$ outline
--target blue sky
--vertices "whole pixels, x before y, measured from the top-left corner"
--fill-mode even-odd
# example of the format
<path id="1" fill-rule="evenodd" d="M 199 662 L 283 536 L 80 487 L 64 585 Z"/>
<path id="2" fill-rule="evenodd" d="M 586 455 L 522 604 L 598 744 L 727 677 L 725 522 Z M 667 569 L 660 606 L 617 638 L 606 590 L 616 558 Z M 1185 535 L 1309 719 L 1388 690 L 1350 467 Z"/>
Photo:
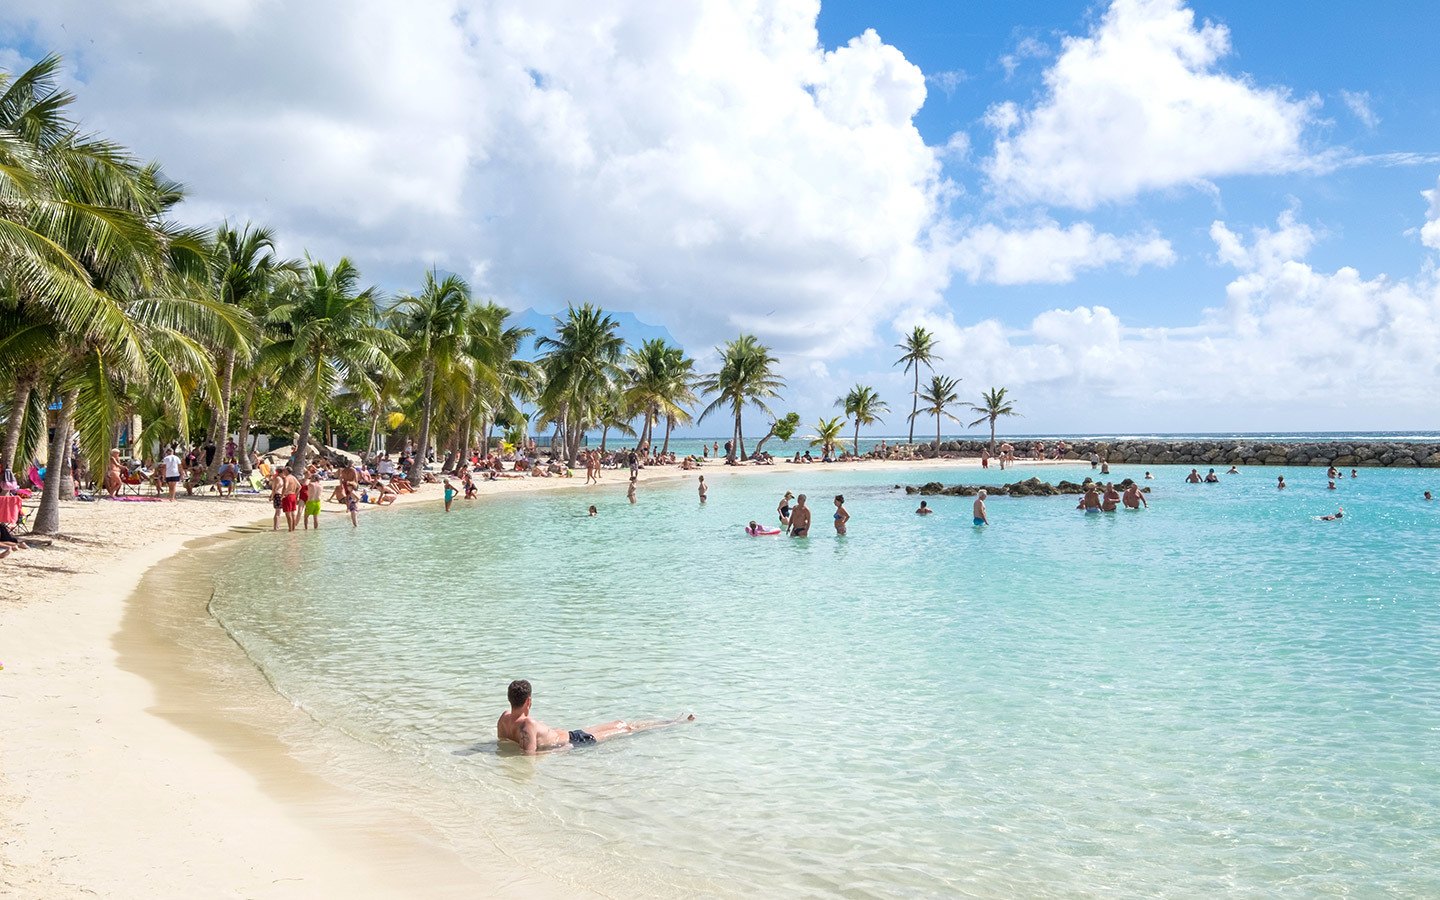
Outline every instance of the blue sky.
<path id="1" fill-rule="evenodd" d="M 14 69 L 50 50 L 63 53 L 84 123 L 158 160 L 190 189 L 183 216 L 196 223 L 252 219 L 274 226 L 289 254 L 348 255 L 386 291 L 407 290 L 429 265 L 463 274 L 483 297 L 546 312 L 589 300 L 664 327 L 708 368 L 718 342 L 750 330 L 775 348 L 790 386 L 781 405 L 814 422 L 854 382 L 873 383 L 897 410 L 908 405 L 909 380 L 891 366 L 899 334 L 920 323 L 940 336 L 941 372 L 961 378 L 966 400 L 992 384 L 1010 387 L 1031 431 L 1422 429 L 1440 426 L 1431 401 L 1440 337 L 1440 98 L 1428 52 L 1440 25 L 1440 5 L 1120 1 L 1094 3 L 759 1 L 655 6 L 642 0 L 415 0 L 402 15 L 381 0 L 274 5 L 257 0 L 198 0 L 158 18 L 141 5 L 0 0 L 0 67 Z M 876 432 L 904 430 L 898 414 Z"/>

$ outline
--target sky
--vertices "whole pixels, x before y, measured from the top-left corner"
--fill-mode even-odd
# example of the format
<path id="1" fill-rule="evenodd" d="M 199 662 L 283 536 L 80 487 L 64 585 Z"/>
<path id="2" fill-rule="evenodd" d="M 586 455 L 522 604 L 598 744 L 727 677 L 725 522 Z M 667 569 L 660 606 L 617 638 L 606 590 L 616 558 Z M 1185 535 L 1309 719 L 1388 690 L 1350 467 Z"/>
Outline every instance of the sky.
<path id="1" fill-rule="evenodd" d="M 789 387 L 776 407 L 814 422 L 854 383 L 874 385 L 893 410 L 874 433 L 903 433 L 912 390 L 893 346 L 916 324 L 938 335 L 938 373 L 960 378 L 964 400 L 1004 385 L 1023 416 L 1016 433 L 1434 429 L 1440 318 L 1440 96 L 1429 51 L 1440 26 L 1440 5 L 1151 0 L 1019 4 L 1002 0 L 737 0 L 659 4 L 637 0 L 414 0 L 410 3 L 237 0 L 0 3 L 0 69 L 13 71 L 49 52 L 62 53 L 82 123 L 163 164 L 190 191 L 180 215 L 193 224 L 257 221 L 277 230 L 285 254 L 353 258 L 367 279 L 393 294 L 415 288 L 430 265 L 465 276 L 479 297 L 549 313 L 588 300 L 665 328 L 709 371 L 722 341 L 752 332 L 774 349 Z M 704 422 L 693 433 L 723 433 L 723 422 Z"/>

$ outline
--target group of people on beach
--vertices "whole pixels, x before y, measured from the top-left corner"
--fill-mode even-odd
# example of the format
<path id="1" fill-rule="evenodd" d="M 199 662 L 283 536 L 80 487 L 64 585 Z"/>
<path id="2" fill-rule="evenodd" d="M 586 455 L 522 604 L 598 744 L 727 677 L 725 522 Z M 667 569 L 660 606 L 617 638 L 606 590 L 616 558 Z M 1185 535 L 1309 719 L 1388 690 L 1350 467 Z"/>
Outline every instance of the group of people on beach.
<path id="1" fill-rule="evenodd" d="M 747 526 L 746 532 L 753 536 L 781 533 L 794 538 L 808 537 L 811 531 L 813 515 L 806 494 L 796 494 L 787 490 L 776 507 L 780 525 L 779 530 L 764 528 L 752 519 Z M 846 508 L 844 494 L 835 494 L 833 500 L 835 510 L 832 520 L 836 534 L 842 536 L 847 533 L 850 514 Z"/>

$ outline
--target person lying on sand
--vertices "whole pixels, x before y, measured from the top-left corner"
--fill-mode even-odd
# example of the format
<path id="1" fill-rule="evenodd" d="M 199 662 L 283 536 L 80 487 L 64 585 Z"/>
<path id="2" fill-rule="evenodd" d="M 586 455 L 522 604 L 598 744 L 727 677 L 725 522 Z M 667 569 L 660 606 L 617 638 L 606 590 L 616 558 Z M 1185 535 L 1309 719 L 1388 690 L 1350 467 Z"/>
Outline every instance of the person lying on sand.
<path id="1" fill-rule="evenodd" d="M 519 745 L 525 756 L 595 744 L 616 737 L 694 721 L 694 715 L 684 715 L 672 720 L 629 723 L 618 720 L 571 731 L 552 727 L 531 717 L 532 688 L 529 680 L 515 680 L 510 683 L 507 693 L 510 709 L 502 714 L 497 723 L 497 735 L 500 741 L 509 741 Z"/>

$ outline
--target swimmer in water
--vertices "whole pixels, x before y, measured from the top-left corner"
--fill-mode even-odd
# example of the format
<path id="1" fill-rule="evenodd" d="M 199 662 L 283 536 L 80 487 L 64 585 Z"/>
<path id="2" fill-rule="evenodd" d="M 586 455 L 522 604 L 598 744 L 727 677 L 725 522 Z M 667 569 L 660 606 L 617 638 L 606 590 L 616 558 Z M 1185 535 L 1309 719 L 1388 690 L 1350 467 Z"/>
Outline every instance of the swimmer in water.
<path id="1" fill-rule="evenodd" d="M 1240 473 L 1238 469 L 1235 465 L 1232 465 L 1229 470 L 1228 469 L 1226 475 L 1239 475 Z"/>
<path id="2" fill-rule="evenodd" d="M 1220 480 L 1217 475 L 1214 468 L 1210 468 L 1204 479 L 1205 483 L 1219 483 Z"/>
<path id="3" fill-rule="evenodd" d="M 699 500 L 702 504 L 706 502 L 708 493 L 708 488 L 705 482 L 705 477 L 701 474 L 698 478 L 698 488 Z"/>
<path id="4" fill-rule="evenodd" d="M 847 532 L 847 524 L 850 518 L 850 514 L 846 510 L 844 506 L 844 499 L 843 495 L 837 494 L 834 498 L 834 503 L 836 510 L 833 518 L 835 529 L 838 535 L 845 535 Z"/>
<path id="5" fill-rule="evenodd" d="M 1352 468 L 1350 477 L 1353 479 L 1358 477 L 1358 473 L 1357 470 Z"/>
<path id="6" fill-rule="evenodd" d="M 1336 490 L 1336 484 L 1334 480 L 1330 480 L 1328 483 L 1328 490 Z"/>
<path id="7" fill-rule="evenodd" d="M 1343 518 L 1344 516 L 1343 507 L 1339 507 L 1336 513 L 1330 515 L 1317 517 L 1318 521 L 1335 521 Z"/>
<path id="8" fill-rule="evenodd" d="M 982 489 L 978 493 L 973 505 L 972 516 L 973 525 L 977 527 L 984 526 L 988 526 L 988 518 L 985 501 L 988 493 Z"/>
<path id="9" fill-rule="evenodd" d="M 588 507 L 587 517 L 598 517 L 598 509 L 594 504 Z"/>
<path id="10" fill-rule="evenodd" d="M 928 507 L 927 501 L 922 500 L 920 503 L 919 508 L 915 511 L 917 515 L 924 515 L 933 514 L 934 510 Z M 1429 498 L 1428 491 L 1427 493 L 1427 499 Z"/>
<path id="11" fill-rule="evenodd" d="M 596 744 L 612 738 L 694 721 L 694 715 L 685 715 L 672 720 L 629 723 L 619 720 L 569 731 L 552 727 L 531 717 L 532 686 L 525 680 L 511 681 L 507 691 L 510 709 L 502 714 L 497 723 L 497 735 L 500 741 L 508 741 L 519 745 L 523 753 L 528 756 L 540 753 Z"/>
<path id="12" fill-rule="evenodd" d="M 1423 493 L 1423 499 L 1427 501 L 1432 501 L 1433 499 L 1431 491 L 1428 490 Z"/>
<path id="13" fill-rule="evenodd" d="M 1283 475 L 1279 475 L 1277 479 L 1277 489 L 1282 490 L 1286 488 L 1285 480 Z"/>
<path id="14" fill-rule="evenodd" d="M 1144 480 L 1154 480 L 1154 476 L 1147 470 L 1144 474 Z"/>
<path id="15" fill-rule="evenodd" d="M 1202 483 L 1202 478 L 1199 474 L 1197 469 L 1192 468 L 1191 472 L 1185 478 L 1186 483 L 1195 484 Z"/>

